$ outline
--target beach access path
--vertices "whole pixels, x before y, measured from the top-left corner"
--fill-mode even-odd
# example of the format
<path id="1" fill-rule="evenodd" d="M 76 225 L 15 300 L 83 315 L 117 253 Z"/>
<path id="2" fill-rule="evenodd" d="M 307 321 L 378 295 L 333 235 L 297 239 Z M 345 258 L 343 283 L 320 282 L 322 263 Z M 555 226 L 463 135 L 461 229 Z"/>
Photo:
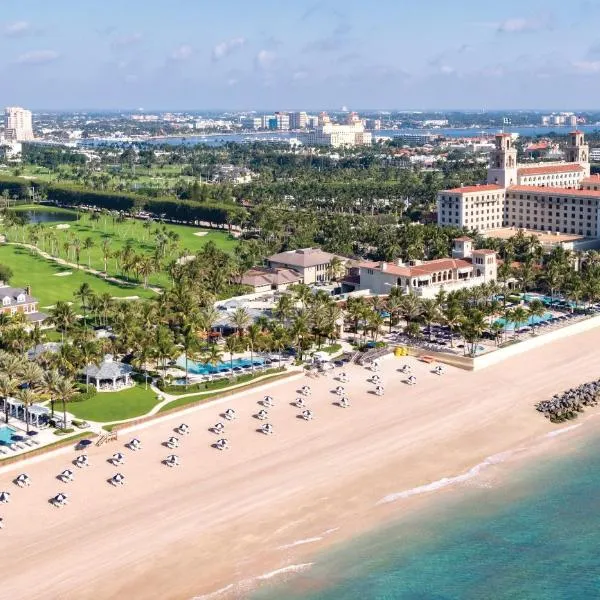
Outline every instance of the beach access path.
<path id="1" fill-rule="evenodd" d="M 277 405 L 267 411 L 276 433 L 270 437 L 257 432 L 262 422 L 254 418 L 265 390 L 257 390 L 160 419 L 120 435 L 119 441 L 89 450 L 90 468 L 75 471 L 75 482 L 65 485 L 55 478 L 76 455 L 71 451 L 0 474 L 0 490 L 11 491 L 11 503 L 0 506 L 5 527 L 0 533 L 3 570 L 2 594 L 14 599 L 45 598 L 78 599 L 120 597 L 152 599 L 189 598 L 227 588 L 219 598 L 241 598 L 262 574 L 313 560 L 315 552 L 404 514 L 428 495 L 406 497 L 403 492 L 462 474 L 492 455 L 525 446 L 556 428 L 535 411 L 534 403 L 564 389 L 599 377 L 598 332 L 591 331 L 544 346 L 476 373 L 450 368 L 441 377 L 431 373 L 432 367 L 411 358 L 387 358 L 380 363 L 386 395 L 375 397 L 369 371 L 356 365 L 345 368 L 351 380 L 345 386 L 353 406 L 347 409 L 338 408 L 333 376 L 285 380 L 268 388 Z M 160 463 L 171 451 L 161 445 L 183 420 L 192 428 L 177 451 L 182 465 L 171 470 Z M 291 405 L 304 382 L 313 389 L 307 401 L 316 418 L 309 422 L 299 418 L 300 410 Z M 228 406 L 236 409 L 238 416 L 219 437 L 208 431 Z M 409 387 L 398 370 L 404 362 L 411 364 L 419 384 Z M 69 506 L 55 510 L 47 501 L 60 491 L 69 494 Z M 32 478 L 31 488 L 18 489 L 11 481 L 23 470 Z M 133 453 L 122 444 L 135 435 L 143 441 L 143 450 Z M 117 450 L 127 455 L 125 465 L 115 468 L 106 461 Z M 125 486 L 116 488 L 106 481 L 118 471 L 126 476 Z M 221 452 L 210 446 L 220 437 L 227 437 L 232 449 Z"/>

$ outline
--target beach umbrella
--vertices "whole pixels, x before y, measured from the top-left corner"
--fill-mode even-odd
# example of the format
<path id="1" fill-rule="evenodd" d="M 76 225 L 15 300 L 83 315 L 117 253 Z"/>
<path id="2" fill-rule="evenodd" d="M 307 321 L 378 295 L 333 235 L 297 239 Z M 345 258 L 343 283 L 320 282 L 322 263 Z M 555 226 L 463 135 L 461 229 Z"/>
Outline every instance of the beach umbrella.
<path id="1" fill-rule="evenodd" d="M 8 503 L 10 500 L 10 493 L 8 492 L 0 492 L 0 503 Z"/>

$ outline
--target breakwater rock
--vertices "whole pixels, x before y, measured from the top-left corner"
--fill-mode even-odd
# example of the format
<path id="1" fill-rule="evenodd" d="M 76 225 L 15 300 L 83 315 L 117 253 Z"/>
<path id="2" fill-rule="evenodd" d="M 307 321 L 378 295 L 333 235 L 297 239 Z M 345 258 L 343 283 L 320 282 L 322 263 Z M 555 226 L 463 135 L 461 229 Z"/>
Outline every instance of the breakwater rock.
<path id="1" fill-rule="evenodd" d="M 585 407 L 597 406 L 600 399 L 600 380 L 586 383 L 574 388 L 568 390 L 560 394 L 555 394 L 551 399 L 542 401 L 536 405 L 536 409 L 552 422 L 558 423 L 577 418 L 578 414 L 584 411 Z"/>

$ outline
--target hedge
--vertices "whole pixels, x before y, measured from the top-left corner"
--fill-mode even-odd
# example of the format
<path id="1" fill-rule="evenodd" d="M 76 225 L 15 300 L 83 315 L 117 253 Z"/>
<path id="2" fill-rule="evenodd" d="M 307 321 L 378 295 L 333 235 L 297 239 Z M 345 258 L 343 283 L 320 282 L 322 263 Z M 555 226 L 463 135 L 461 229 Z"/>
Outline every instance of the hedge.
<path id="1" fill-rule="evenodd" d="M 65 184 L 43 183 L 6 176 L 0 176 L 0 194 L 5 188 L 13 195 L 18 195 L 23 198 L 29 197 L 29 189 L 32 185 L 38 189 L 44 189 L 50 201 L 69 206 L 93 206 L 97 208 L 135 213 L 145 211 L 170 220 L 186 222 L 202 221 L 217 224 L 226 224 L 243 219 L 247 212 L 244 208 L 234 204 L 223 204 L 173 199 L 156 199 L 125 192 L 108 192 L 88 189 L 83 187 Z"/>

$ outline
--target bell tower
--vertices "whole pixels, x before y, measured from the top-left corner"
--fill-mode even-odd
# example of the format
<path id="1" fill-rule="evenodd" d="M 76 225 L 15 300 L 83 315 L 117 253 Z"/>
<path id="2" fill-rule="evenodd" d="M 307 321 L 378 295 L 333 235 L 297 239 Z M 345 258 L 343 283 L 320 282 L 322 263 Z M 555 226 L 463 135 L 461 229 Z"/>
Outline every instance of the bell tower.
<path id="1" fill-rule="evenodd" d="M 590 174 L 589 153 L 589 146 L 585 143 L 583 131 L 576 130 L 569 134 L 568 145 L 566 148 L 566 161 L 572 163 L 579 163 L 583 168 L 588 178 Z"/>
<path id="2" fill-rule="evenodd" d="M 505 187 L 517 184 L 517 151 L 512 144 L 512 135 L 501 133 L 496 135 L 495 142 L 495 148 L 490 155 L 490 162 L 488 170 L 487 179 L 487 184 L 496 184 Z"/>

